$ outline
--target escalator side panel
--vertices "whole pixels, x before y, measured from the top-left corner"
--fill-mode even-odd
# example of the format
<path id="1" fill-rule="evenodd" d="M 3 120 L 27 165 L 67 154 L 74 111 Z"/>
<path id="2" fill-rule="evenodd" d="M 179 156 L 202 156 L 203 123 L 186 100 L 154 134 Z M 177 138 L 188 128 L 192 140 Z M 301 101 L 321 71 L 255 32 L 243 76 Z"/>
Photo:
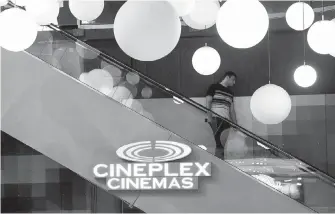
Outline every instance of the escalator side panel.
<path id="1" fill-rule="evenodd" d="M 9 134 L 97 185 L 104 188 L 99 182 L 95 182 L 91 168 L 98 163 L 109 163 L 122 162 L 115 155 L 116 148 L 131 142 L 146 140 L 175 140 L 183 143 L 182 139 L 159 127 L 150 121 L 100 94 L 82 85 L 39 60 L 23 52 L 17 53 L 2 51 L 2 129 Z M 190 192 L 186 191 L 151 192 L 143 191 L 135 205 L 146 212 L 256 212 L 312 212 L 308 208 L 281 194 L 261 184 L 257 181 L 242 173 L 228 164 L 191 144 L 193 152 L 185 161 L 207 161 L 212 162 L 212 177 L 201 179 L 199 191 Z M 116 195 L 131 203 L 135 201 L 139 193 L 133 192 L 112 192 Z"/>
<path id="2" fill-rule="evenodd" d="M 67 76 L 55 70 L 45 63 L 23 52 L 15 53 L 2 50 L 2 130 L 40 152 L 75 172 L 90 181 L 94 181 L 92 167 L 99 163 L 108 163 L 123 162 L 116 156 L 115 151 L 121 146 L 135 141 L 159 139 L 167 140 L 170 134 L 139 115 L 133 114 L 129 117 L 131 110 L 125 108 L 90 89 L 83 86 Z M 122 192 L 116 194 L 132 204 L 135 200 L 139 193 Z"/>

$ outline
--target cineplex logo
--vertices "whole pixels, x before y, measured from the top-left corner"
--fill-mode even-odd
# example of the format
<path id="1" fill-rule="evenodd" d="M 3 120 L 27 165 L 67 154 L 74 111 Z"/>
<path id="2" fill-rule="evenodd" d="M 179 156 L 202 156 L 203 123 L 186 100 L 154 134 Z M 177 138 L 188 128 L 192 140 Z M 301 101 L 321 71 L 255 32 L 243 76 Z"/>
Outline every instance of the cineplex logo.
<path id="1" fill-rule="evenodd" d="M 129 144 L 121 147 L 116 151 L 117 156 L 127 161 L 131 161 L 133 163 L 128 163 L 98 164 L 93 168 L 93 172 L 96 178 L 106 178 L 106 184 L 110 190 L 157 190 L 161 189 L 168 190 L 187 190 L 198 189 L 198 178 L 211 176 L 211 163 L 207 162 L 203 163 L 197 162 L 172 162 L 186 157 L 191 154 L 192 151 L 190 147 L 181 143 L 169 141 L 144 141 Z"/>

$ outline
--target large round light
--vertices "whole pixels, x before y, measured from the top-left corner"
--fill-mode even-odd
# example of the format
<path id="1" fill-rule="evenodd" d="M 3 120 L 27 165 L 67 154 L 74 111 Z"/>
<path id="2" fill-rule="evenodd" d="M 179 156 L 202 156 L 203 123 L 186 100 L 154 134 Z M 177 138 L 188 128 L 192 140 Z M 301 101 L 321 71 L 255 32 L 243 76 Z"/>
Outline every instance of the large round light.
<path id="1" fill-rule="evenodd" d="M 308 87 L 312 86 L 315 82 L 317 78 L 317 74 L 314 68 L 308 65 L 303 65 L 299 67 L 298 67 L 295 72 L 294 75 L 294 79 L 297 84 L 302 87 Z"/>
<path id="2" fill-rule="evenodd" d="M 0 6 L 4 6 L 7 5 L 8 1 L 9 0 L 0 0 Z"/>
<path id="3" fill-rule="evenodd" d="M 287 118 L 291 110 L 291 99 L 288 93 L 284 89 L 279 86 L 272 84 L 268 84 L 261 87 L 255 91 L 251 98 L 250 105 L 251 111 L 253 115 L 256 119 L 262 123 L 267 124 L 276 124 L 280 123 Z"/>
<path id="4" fill-rule="evenodd" d="M 90 21 L 94 20 L 100 16 L 103 11 L 104 7 L 104 0 L 69 0 L 69 7 L 72 14 L 78 19 L 84 21 Z"/>
<path id="5" fill-rule="evenodd" d="M 220 3 L 216 0 L 197 0 L 195 6 L 191 12 L 187 15 L 182 17 L 185 23 L 191 28 L 201 30 L 206 29 L 211 27 L 215 24 L 217 15 L 220 8 Z"/>
<path id="6" fill-rule="evenodd" d="M 221 63 L 221 59 L 219 54 L 215 49 L 211 47 L 205 46 L 206 47 L 202 47 L 195 51 L 195 52 L 192 58 L 192 63 L 194 68 L 199 74 L 206 75 L 210 75 L 216 72 L 219 68 Z"/>
<path id="7" fill-rule="evenodd" d="M 59 4 L 57 0 L 35 0 L 31 1 L 28 1 L 26 8 L 26 11 L 32 15 L 36 21 L 37 24 L 42 25 L 46 25 L 52 23 L 56 21 L 59 14 Z"/>
<path id="8" fill-rule="evenodd" d="M 117 43 L 124 52 L 131 57 L 141 61 L 154 61 L 162 58 L 169 54 L 176 46 L 179 40 L 181 32 L 181 24 L 178 15 L 172 6 L 168 2 L 162 1 L 128 1 L 122 5 L 117 14 L 114 23 L 114 33 Z"/>
<path id="9" fill-rule="evenodd" d="M 174 8 L 178 14 L 180 16 L 184 16 L 188 14 L 194 9 L 195 5 L 195 0 L 168 0 L 168 1 Z"/>
<path id="10" fill-rule="evenodd" d="M 269 24 L 269 17 L 266 10 L 262 4 L 257 0 L 227 0 L 223 5 L 220 10 L 218 15 L 216 24 L 218 32 L 223 41 L 229 45 L 235 48 L 240 48 L 240 49 L 253 47 L 257 44 L 263 39 L 267 32 Z"/>
<path id="11" fill-rule="evenodd" d="M 0 36 L 0 46 L 10 51 L 19 52 L 17 51 L 22 51 L 30 47 L 34 42 L 37 36 L 37 32 L 38 26 L 35 22 L 33 18 L 25 11 L 17 8 L 13 8 L 6 10 L 0 14 L 0 27 L 1 31 Z"/>
<path id="12" fill-rule="evenodd" d="M 334 22 L 327 20 L 320 20 L 322 21 L 315 22 L 310 28 L 307 35 L 307 40 L 309 45 L 316 53 L 323 54 L 329 54 L 331 51 L 331 45 L 333 41 L 334 43 L 335 33 L 335 22 Z"/>
<path id="13" fill-rule="evenodd" d="M 286 20 L 288 24 L 291 28 L 295 30 L 300 31 L 304 30 L 310 27 L 313 23 L 315 16 L 314 12 L 311 6 L 303 2 L 299 2 L 292 4 L 288 9 L 286 13 Z"/>

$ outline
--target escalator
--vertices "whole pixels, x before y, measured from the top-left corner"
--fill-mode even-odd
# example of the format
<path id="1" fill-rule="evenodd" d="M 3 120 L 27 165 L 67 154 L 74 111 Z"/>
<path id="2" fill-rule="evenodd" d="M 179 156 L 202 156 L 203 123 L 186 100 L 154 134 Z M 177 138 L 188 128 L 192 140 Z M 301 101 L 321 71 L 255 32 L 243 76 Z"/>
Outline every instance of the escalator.
<path id="1" fill-rule="evenodd" d="M 132 142 L 152 140 L 168 140 L 180 142 L 189 145 L 193 152 L 184 160 L 207 162 L 212 162 L 212 177 L 199 180 L 199 191 L 171 191 L 161 192 L 139 191 L 117 191 L 110 192 L 146 212 L 266 212 L 335 212 L 335 182 L 333 178 L 284 152 L 269 142 L 242 128 L 227 121 L 240 132 L 239 140 L 249 145 L 247 149 L 240 147 L 232 151 L 224 161 L 212 155 L 210 146 L 215 144 L 210 127 L 203 120 L 207 109 L 197 102 L 179 94 L 154 81 L 124 64 L 78 40 L 74 36 L 51 25 L 47 34 L 40 34 L 34 45 L 25 52 L 15 53 L 2 50 L 2 130 L 40 152 L 70 169 L 101 188 L 106 189 L 105 185 L 94 178 L 92 171 L 93 166 L 99 163 L 117 163 L 122 162 L 114 153 L 119 147 Z M 106 88 L 95 89 L 84 84 L 78 77 L 85 71 L 84 61 L 89 62 L 93 60 L 113 74 L 114 89 Z M 151 98 L 144 98 L 140 91 L 144 88 L 151 88 Z M 136 77 L 136 84 L 131 84 L 128 78 Z M 208 151 L 205 151 L 197 145 L 205 145 Z M 81 57 L 75 57 L 77 51 Z"/>

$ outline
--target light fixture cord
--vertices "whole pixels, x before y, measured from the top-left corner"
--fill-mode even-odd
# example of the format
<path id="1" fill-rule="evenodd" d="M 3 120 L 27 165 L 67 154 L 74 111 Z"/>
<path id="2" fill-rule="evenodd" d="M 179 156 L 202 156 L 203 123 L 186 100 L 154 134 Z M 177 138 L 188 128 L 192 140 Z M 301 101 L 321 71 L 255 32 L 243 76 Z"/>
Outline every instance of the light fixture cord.
<path id="1" fill-rule="evenodd" d="M 305 5 L 303 2 L 303 38 L 304 52 L 304 66 L 306 62 L 306 43 L 305 39 L 306 41 L 305 28 L 305 14 L 304 5 Z"/>
<path id="2" fill-rule="evenodd" d="M 322 20 L 324 20 L 324 0 L 322 0 Z"/>
<path id="3" fill-rule="evenodd" d="M 268 49 L 268 58 L 269 74 L 269 85 L 271 82 L 271 57 L 270 42 L 270 28 L 269 26 L 268 33 L 268 43 L 267 41 L 268 45 L 267 43 Z"/>

